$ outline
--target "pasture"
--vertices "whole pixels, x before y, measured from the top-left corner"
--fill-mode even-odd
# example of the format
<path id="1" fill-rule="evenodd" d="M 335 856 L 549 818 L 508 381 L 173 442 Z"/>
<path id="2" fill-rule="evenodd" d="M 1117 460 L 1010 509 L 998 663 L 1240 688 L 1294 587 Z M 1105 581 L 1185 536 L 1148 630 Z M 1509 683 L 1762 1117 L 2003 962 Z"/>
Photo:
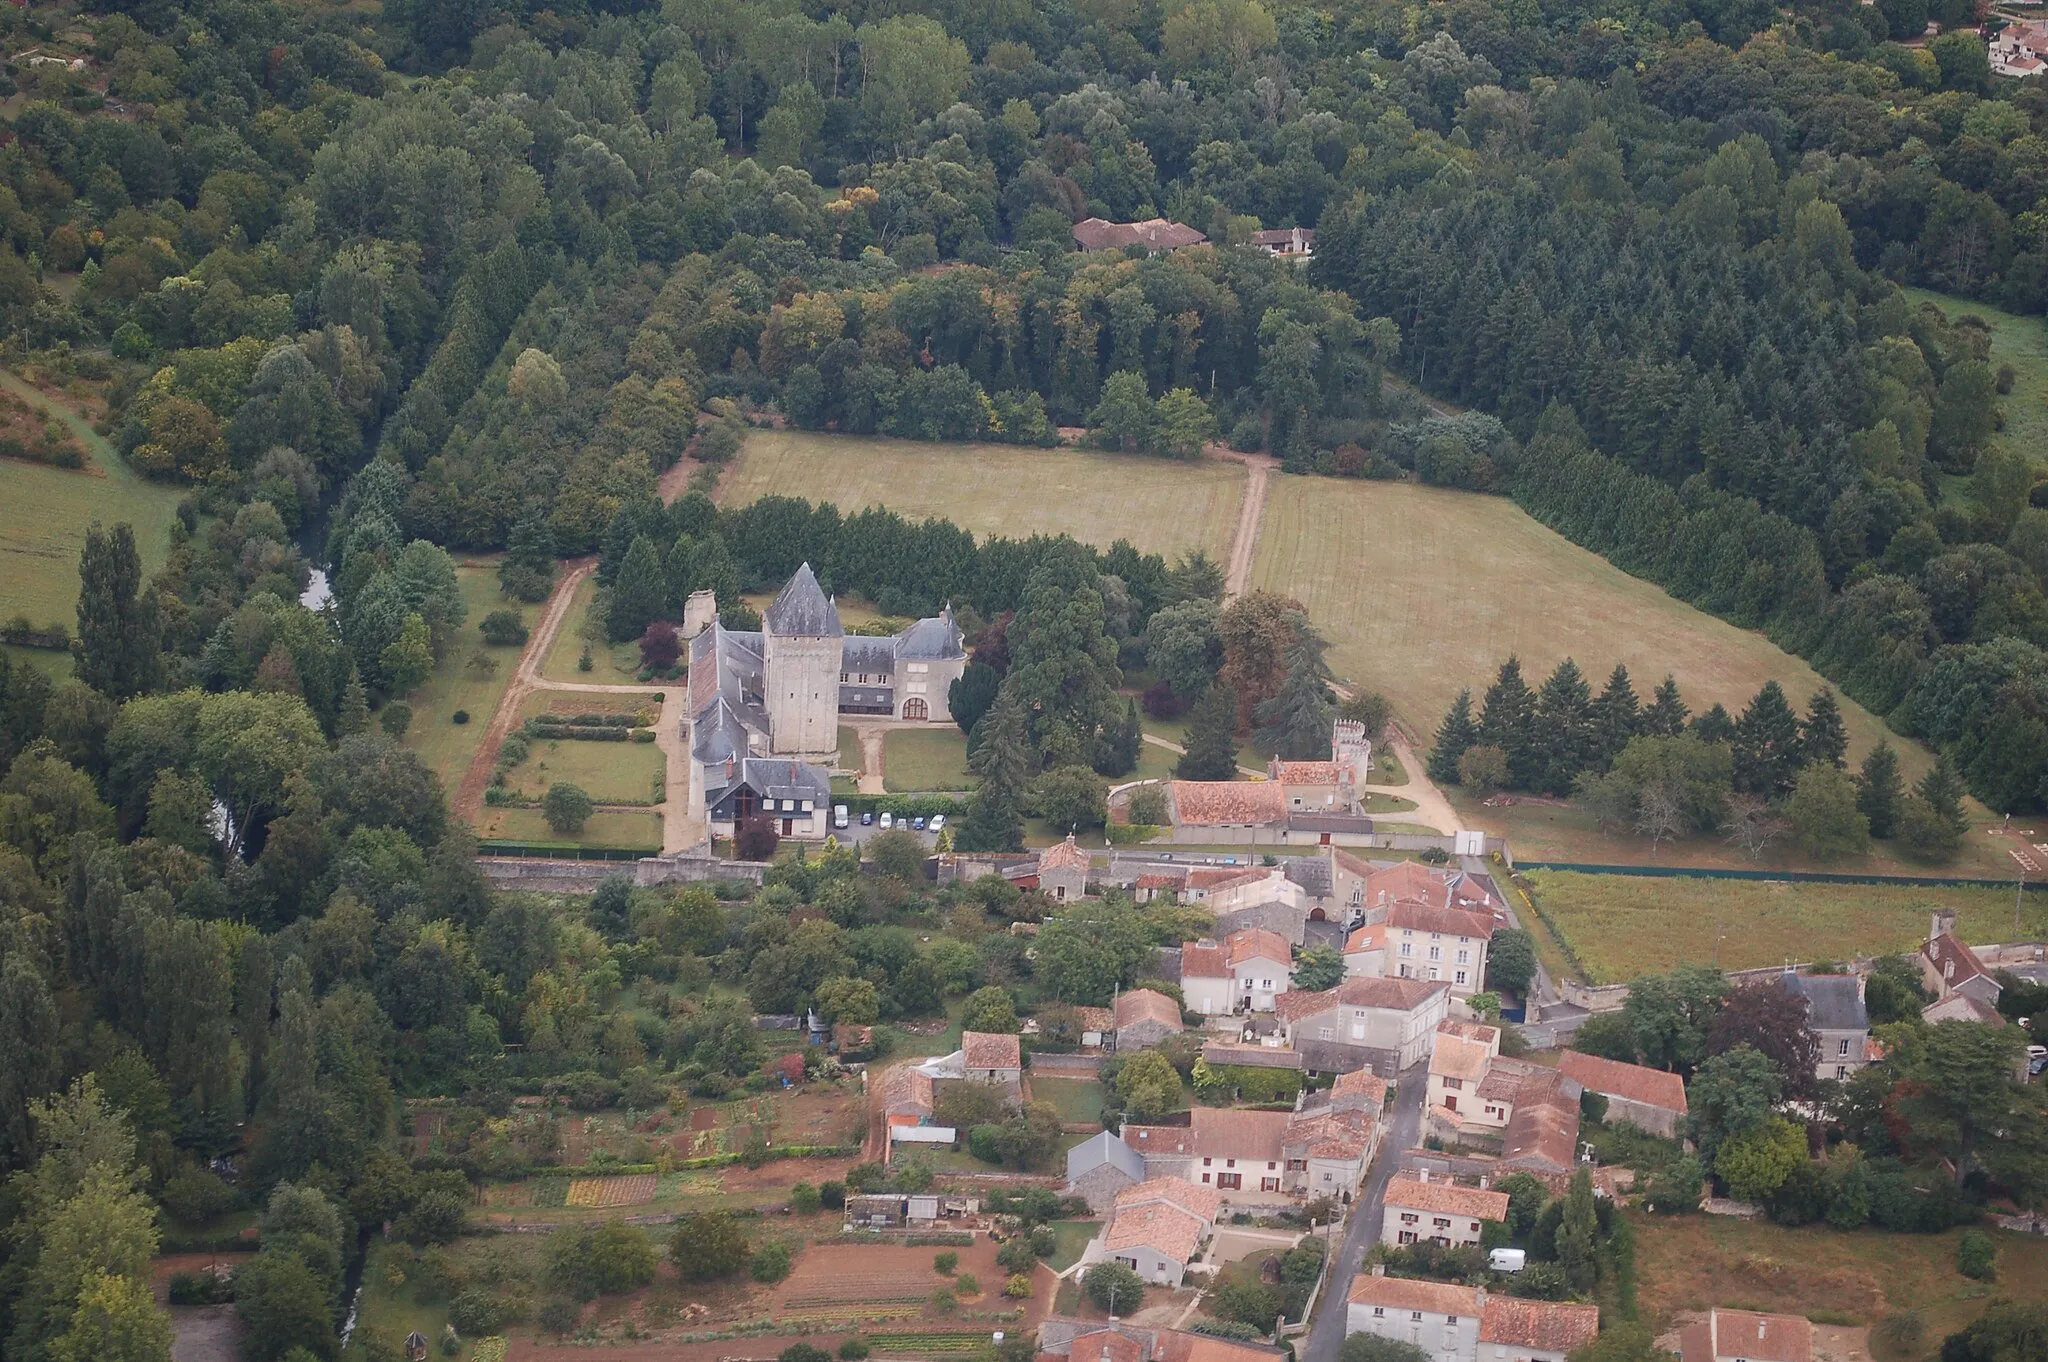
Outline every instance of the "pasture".
<path id="1" fill-rule="evenodd" d="M 1778 679 L 1796 708 L 1825 683 L 1815 671 L 1765 638 L 1692 608 L 1544 527 L 1505 498 L 1408 484 L 1273 476 L 1257 547 L 1254 584 L 1300 598 L 1332 644 L 1328 659 L 1339 678 L 1385 693 L 1425 745 L 1460 688 L 1470 686 L 1477 701 L 1509 654 L 1518 655 L 1533 688 L 1566 656 L 1574 657 L 1596 692 L 1616 662 L 1625 663 L 1644 701 L 1668 671 L 1696 714 L 1718 701 L 1738 713 L 1766 679 Z M 1852 763 L 1876 740 L 1880 721 L 1844 697 L 1840 703 L 1851 738 Z M 1923 749 L 1900 743 L 1901 764 L 1915 777 L 1929 763 Z"/>
<path id="2" fill-rule="evenodd" d="M 1095 452 L 988 444 L 940 444 L 786 431 L 754 430 L 720 483 L 719 501 L 738 507 L 774 493 L 836 504 L 844 515 L 878 504 L 913 519 L 943 517 L 983 537 L 1065 533 L 1104 550 L 1119 538 L 1169 558 L 1199 548 L 1218 561 L 1226 561 L 1246 483 L 1243 467 L 1222 460 L 1187 463 Z"/>
<path id="3" fill-rule="evenodd" d="M 2032 891 L 2022 901 L 2019 935 L 2013 936 L 2014 891 L 2007 889 L 1641 877 L 1530 870 L 1526 876 L 1540 909 L 1595 983 L 1621 982 L 1683 964 L 1711 964 L 1737 969 L 1907 951 L 1924 939 L 1933 909 L 1956 909 L 1960 937 L 1971 943 L 2038 939 L 2048 931 L 2048 894 Z"/>
<path id="4" fill-rule="evenodd" d="M 146 577 L 164 565 L 174 511 L 184 492 L 172 485 L 152 483 L 130 468 L 77 410 L 30 385 L 11 371 L 0 370 L 0 391 L 48 407 L 86 448 L 87 466 L 74 471 L 16 459 L 0 460 L 0 619 L 25 614 L 37 627 L 56 622 L 75 629 L 79 557 L 88 525 L 96 519 L 106 528 L 125 521 L 133 526 Z"/>

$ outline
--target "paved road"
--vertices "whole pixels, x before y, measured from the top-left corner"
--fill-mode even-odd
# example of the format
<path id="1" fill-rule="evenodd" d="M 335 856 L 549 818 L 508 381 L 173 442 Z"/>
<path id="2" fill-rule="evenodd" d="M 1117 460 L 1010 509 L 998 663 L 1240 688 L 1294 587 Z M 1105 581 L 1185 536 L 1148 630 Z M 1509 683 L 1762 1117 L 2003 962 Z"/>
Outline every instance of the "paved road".
<path id="1" fill-rule="evenodd" d="M 1404 1152 L 1419 1143 L 1421 1115 L 1427 1088 L 1427 1064 L 1418 1064 L 1400 1075 L 1394 1114 L 1360 1198 L 1354 1204 L 1334 1271 L 1325 1285 L 1305 1346 L 1298 1350 L 1301 1362 L 1336 1362 L 1345 1331 L 1348 1291 L 1370 1246 L 1377 1240 L 1383 1217 L 1384 1191 Z"/>

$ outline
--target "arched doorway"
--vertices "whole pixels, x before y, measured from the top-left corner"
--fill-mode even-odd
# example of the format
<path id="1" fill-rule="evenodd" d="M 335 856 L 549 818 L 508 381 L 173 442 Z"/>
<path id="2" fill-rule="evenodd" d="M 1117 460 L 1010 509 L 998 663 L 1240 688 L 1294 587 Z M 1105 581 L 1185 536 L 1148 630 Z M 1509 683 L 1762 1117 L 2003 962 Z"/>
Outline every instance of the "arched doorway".
<path id="1" fill-rule="evenodd" d="M 902 713 L 903 719 L 911 721 L 924 721 L 929 719 L 929 713 L 927 701 L 920 697 L 911 697 L 904 702 Z"/>

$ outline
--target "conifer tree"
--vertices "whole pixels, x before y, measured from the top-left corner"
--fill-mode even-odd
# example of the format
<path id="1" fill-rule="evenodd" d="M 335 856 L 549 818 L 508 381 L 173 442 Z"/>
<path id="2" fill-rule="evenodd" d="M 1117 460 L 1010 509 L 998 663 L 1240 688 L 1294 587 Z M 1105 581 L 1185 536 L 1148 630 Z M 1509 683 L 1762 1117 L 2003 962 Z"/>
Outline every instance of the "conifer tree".
<path id="1" fill-rule="evenodd" d="M 1964 790 L 1962 784 L 1946 754 L 1942 754 L 1916 786 L 1916 793 L 1942 818 L 1959 832 L 1967 831 L 1968 821 L 1962 805 Z"/>
<path id="2" fill-rule="evenodd" d="M 1810 698 L 1807 715 L 1800 728 L 1800 754 L 1804 765 L 1823 763 L 1839 769 L 1844 767 L 1848 741 L 1845 727 L 1835 695 L 1831 688 L 1823 687 Z"/>
<path id="3" fill-rule="evenodd" d="M 1278 691 L 1258 707 L 1257 716 L 1261 724 L 1257 737 L 1260 746 L 1286 760 L 1319 760 L 1328 758 L 1335 707 L 1329 687 L 1331 673 L 1323 657 L 1328 645 L 1313 628 L 1304 614 L 1289 612 L 1292 635 L 1281 655 L 1287 673 Z"/>
<path id="4" fill-rule="evenodd" d="M 506 557 L 501 562 L 498 575 L 502 593 L 532 604 L 545 600 L 551 588 L 556 559 L 556 548 L 553 533 L 541 506 L 533 505 L 521 516 L 510 532 Z"/>
<path id="5" fill-rule="evenodd" d="M 73 646 L 77 679 L 114 700 L 125 700 L 153 687 L 160 671 L 162 626 L 154 594 L 141 591 L 141 562 L 131 527 L 123 522 L 104 533 L 95 521 L 88 529 L 80 560 L 80 590 L 77 607 L 78 638 Z"/>
<path id="6" fill-rule="evenodd" d="M 667 585 L 653 541 L 644 535 L 635 539 L 622 564 L 615 582 L 607 615 L 607 628 L 611 641 L 617 643 L 639 638 L 651 622 L 662 617 L 667 596 Z"/>
<path id="7" fill-rule="evenodd" d="M 1589 686 L 1574 660 L 1567 656 L 1544 683 L 1536 697 L 1533 728 L 1539 755 L 1535 785 L 1553 793 L 1568 793 L 1578 773 L 1593 763 L 1592 699 Z"/>
<path id="8" fill-rule="evenodd" d="M 1869 823 L 1871 837 L 1883 839 L 1891 837 L 1896 826 L 1903 787 L 1895 752 L 1886 740 L 1881 739 L 1861 764 L 1857 804 Z"/>
<path id="9" fill-rule="evenodd" d="M 1237 746 L 1235 733 L 1236 697 L 1230 687 L 1218 681 L 1210 684 L 1192 710 L 1186 737 L 1186 749 L 1176 766 L 1175 777 L 1185 780 L 1229 780 L 1235 776 Z"/>
<path id="10" fill-rule="evenodd" d="M 1095 768 L 1099 774 L 1112 777 L 1126 775 L 1136 768 L 1143 743 L 1142 726 L 1135 699 L 1128 699 L 1123 718 L 1113 725 L 1106 726 L 1098 738 Z"/>
<path id="11" fill-rule="evenodd" d="M 1532 789 L 1540 778 L 1543 753 L 1539 744 L 1534 713 L 1535 698 L 1523 677 L 1518 658 L 1511 656 L 1501 667 L 1495 683 L 1487 691 L 1479 718 L 1478 743 L 1501 749 L 1508 759 L 1508 787 L 1518 789 Z"/>
<path id="12" fill-rule="evenodd" d="M 1582 1292 L 1590 1291 L 1595 1284 L 1598 1266 L 1596 1256 L 1598 1229 L 1595 1201 L 1588 1172 L 1582 1167 L 1574 1174 L 1564 1201 L 1562 1216 L 1556 1231 L 1554 1244 L 1559 1265 L 1574 1288 Z"/>
<path id="13" fill-rule="evenodd" d="M 1008 851 L 1021 849 L 1023 828 L 1022 804 L 1032 765 L 1025 711 L 1014 696 L 1002 695 L 984 718 L 970 764 L 978 778 L 977 788 L 971 796 L 956 839 L 957 849 L 969 851 Z"/>
<path id="14" fill-rule="evenodd" d="M 1710 708 L 1691 720 L 1689 729 L 1705 743 L 1732 743 L 1736 735 L 1736 723 L 1722 704 L 1716 702 Z"/>
<path id="15" fill-rule="evenodd" d="M 1668 674 L 1655 691 L 1652 703 L 1643 713 L 1641 731 L 1650 736 L 1677 737 L 1685 731 L 1689 714 L 1688 708 L 1684 703 L 1674 676 Z"/>
<path id="16" fill-rule="evenodd" d="M 1777 681 L 1767 680 L 1735 723 L 1733 759 L 1735 789 L 1773 800 L 1790 790 L 1803 763 L 1798 720 Z"/>
<path id="17" fill-rule="evenodd" d="M 1458 761 L 1468 749 L 1478 742 L 1477 727 L 1473 717 L 1471 691 L 1467 688 L 1460 691 L 1437 731 L 1427 762 L 1427 773 L 1430 779 L 1440 784 L 1457 784 L 1459 778 Z"/>
<path id="18" fill-rule="evenodd" d="M 1592 703 L 1589 714 L 1590 736 L 1587 753 L 1589 770 L 1605 771 L 1629 740 L 1643 730 L 1644 718 L 1626 666 L 1617 663 L 1601 693 Z"/>
<path id="19" fill-rule="evenodd" d="M 347 737 L 367 731 L 370 722 L 366 688 L 359 673 L 351 663 L 336 723 L 337 737 Z"/>
<path id="20" fill-rule="evenodd" d="M 699 590 L 713 591 L 721 611 L 740 604 L 742 583 L 740 571 L 722 537 L 712 533 L 696 543 L 691 556 L 687 594 Z"/>

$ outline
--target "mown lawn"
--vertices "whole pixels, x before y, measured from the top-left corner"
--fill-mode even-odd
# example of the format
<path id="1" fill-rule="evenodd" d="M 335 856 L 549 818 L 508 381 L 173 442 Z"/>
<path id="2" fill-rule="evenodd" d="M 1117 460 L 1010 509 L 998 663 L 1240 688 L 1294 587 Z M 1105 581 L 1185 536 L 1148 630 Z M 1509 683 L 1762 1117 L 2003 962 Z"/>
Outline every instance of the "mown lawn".
<path id="1" fill-rule="evenodd" d="M 439 777 L 445 790 L 452 795 L 460 783 L 516 667 L 520 648 L 484 645 L 477 627 L 489 612 L 508 606 L 498 587 L 495 556 L 458 560 L 456 573 L 469 614 L 427 681 L 405 698 L 414 714 L 404 740 Z M 467 721 L 458 725 L 453 719 L 457 712 L 467 713 Z M 493 666 L 472 665 L 476 658 L 485 658 Z M 530 625 L 535 613 L 530 606 L 525 612 Z"/>
<path id="2" fill-rule="evenodd" d="M 540 673 L 548 680 L 613 685 L 638 684 L 639 652 L 634 642 L 613 645 L 606 641 L 601 618 L 594 619 L 592 614 L 597 591 L 595 575 L 585 577 L 575 589 L 569 609 L 543 663 Z M 591 650 L 592 669 L 587 672 L 578 669 L 580 656 L 586 646 Z M 530 627 L 537 621 L 545 605 L 524 607 Z"/>
<path id="3" fill-rule="evenodd" d="M 845 516 L 868 506 L 886 506 L 911 519 L 943 517 L 983 537 L 1066 533 L 1103 549 L 1122 537 L 1142 549 L 1169 557 L 1198 547 L 1219 561 L 1226 559 L 1247 480 L 1242 466 L 1218 460 L 1192 463 L 1067 449 L 1047 450 L 995 444 L 941 444 L 787 431 L 750 430 L 741 453 L 721 481 L 720 503 L 740 507 L 772 493 L 834 503 Z"/>
<path id="4" fill-rule="evenodd" d="M 1970 943 L 2038 939 L 2048 931 L 2048 895 L 2038 891 L 2025 895 L 2018 937 L 2013 932 L 2014 893 L 2010 890 L 1938 888 L 1598 875 L 1532 870 L 1527 875 L 1538 904 L 1586 967 L 1592 982 L 1620 982 L 1689 962 L 1737 969 L 1911 950 L 1925 935 L 1932 910 L 1945 907 L 1957 910 L 1959 934 Z"/>
<path id="5" fill-rule="evenodd" d="M 1056 1249 L 1049 1263 L 1057 1271 L 1062 1271 L 1078 1261 L 1086 1246 L 1102 1228 L 1099 1222 L 1091 1221 L 1064 1220 L 1053 1222 L 1056 1240 Z"/>
<path id="6" fill-rule="evenodd" d="M 509 772 L 508 786 L 523 796 L 541 799 L 552 784 L 563 783 L 578 785 L 597 803 L 626 803 L 652 800 L 665 790 L 666 756 L 656 744 L 559 739 L 534 740 L 530 757 Z"/>
<path id="7" fill-rule="evenodd" d="M 922 729 L 892 729 L 887 732 L 884 745 L 885 788 L 890 792 L 961 791 L 972 789 L 976 782 L 968 768 L 966 737 L 955 725 Z"/>
<path id="8" fill-rule="evenodd" d="M 1822 1227 L 1788 1229 L 1765 1222 L 1699 1215 L 1652 1217 L 1630 1212 L 1636 1228 L 1639 1306 L 1644 1319 L 1663 1330 L 1678 1312 L 1721 1306 L 1787 1313 L 1840 1312 L 1867 1324 L 1904 1310 L 1920 1313 L 1925 1339 L 1914 1360 L 1936 1352 L 1945 1336 L 1977 1319 L 1993 1297 L 2039 1301 L 2048 1291 L 2048 1239 L 1991 1230 L 1998 1247 L 1997 1282 L 1985 1285 L 1955 1271 L 1957 1231 L 1927 1237 L 1866 1230 L 1846 1234 Z M 1873 1350 L 1886 1362 L 1906 1362 L 1880 1346 Z"/>
<path id="9" fill-rule="evenodd" d="M 1059 1112 L 1063 1121 L 1070 1124 L 1099 1123 L 1102 1115 L 1103 1091 L 1100 1083 L 1090 1080 L 1033 1076 L 1032 1089 L 1034 1099 L 1051 1103 Z"/>
<path id="10" fill-rule="evenodd" d="M 662 814 L 658 811 L 602 810 L 594 813 L 579 834 L 558 834 L 549 827 L 539 809 L 484 806 L 476 832 L 480 838 L 540 843 L 571 842 L 590 847 L 612 847 L 654 852 L 662 846 Z"/>

